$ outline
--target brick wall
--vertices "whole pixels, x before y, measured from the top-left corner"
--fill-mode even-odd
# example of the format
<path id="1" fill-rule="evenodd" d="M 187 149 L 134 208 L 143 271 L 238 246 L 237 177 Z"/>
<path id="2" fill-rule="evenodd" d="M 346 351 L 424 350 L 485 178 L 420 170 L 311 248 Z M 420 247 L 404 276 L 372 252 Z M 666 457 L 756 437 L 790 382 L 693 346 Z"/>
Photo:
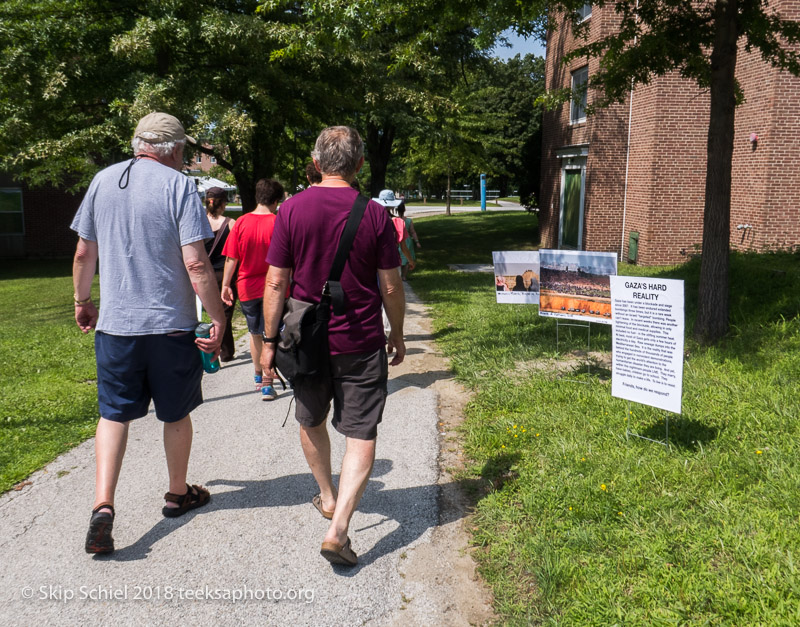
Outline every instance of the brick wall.
<path id="1" fill-rule="evenodd" d="M 686 259 L 685 255 L 702 242 L 702 219 L 704 199 L 708 112 L 708 96 L 690 82 L 682 79 L 676 74 L 670 74 L 634 91 L 631 130 L 631 149 L 628 190 L 628 210 L 630 218 L 626 219 L 625 260 L 628 255 L 628 236 L 631 231 L 639 231 L 638 263 L 645 265 L 676 263 Z"/>
<path id="2" fill-rule="evenodd" d="M 800 97 L 800 79 L 767 66 L 756 54 L 748 54 L 741 51 L 737 68 L 737 73 L 747 102 L 737 110 L 734 146 L 731 220 L 731 243 L 734 248 L 759 250 L 797 245 L 800 241 L 800 170 L 795 163 L 800 150 L 800 115 L 797 111 L 797 102 Z M 749 141 L 751 132 L 758 134 L 758 141 L 754 144 Z M 800 16 L 800 4 L 794 3 L 795 15 Z M 750 225 L 750 229 L 737 229 L 737 225 Z"/>
<path id="3" fill-rule="evenodd" d="M 74 252 L 78 236 L 68 228 L 83 197 L 83 192 L 73 195 L 54 188 L 31 189 L 7 176 L 0 173 L 0 187 L 22 190 L 23 234 L 0 234 L 0 257 L 58 257 L 71 256 Z"/>
<path id="4" fill-rule="evenodd" d="M 24 255 L 37 257 L 70 256 L 74 253 L 78 237 L 69 227 L 84 194 L 72 195 L 56 189 L 39 189 L 35 190 L 23 189 L 23 207 L 25 226 Z"/>

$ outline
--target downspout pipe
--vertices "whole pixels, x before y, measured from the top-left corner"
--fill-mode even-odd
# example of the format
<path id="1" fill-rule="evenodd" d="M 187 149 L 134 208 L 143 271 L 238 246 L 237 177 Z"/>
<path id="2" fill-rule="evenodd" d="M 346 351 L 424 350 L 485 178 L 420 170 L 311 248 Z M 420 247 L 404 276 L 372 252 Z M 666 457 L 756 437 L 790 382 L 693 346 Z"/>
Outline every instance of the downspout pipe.
<path id="1" fill-rule="evenodd" d="M 632 107 L 634 92 L 634 82 L 631 78 L 631 85 L 629 103 L 629 113 L 628 128 L 626 150 L 626 161 L 624 187 L 623 209 L 621 239 L 620 256 L 619 263 L 623 262 L 625 242 L 626 213 L 627 209 L 627 201 L 629 174 L 630 146 L 631 140 L 632 116 Z M 636 0 L 636 9 L 638 12 L 639 0 Z M 634 36 L 634 46 L 638 37 Z"/>
<path id="2" fill-rule="evenodd" d="M 629 174 L 630 146 L 631 138 L 632 116 L 632 107 L 634 91 L 633 90 L 633 80 L 632 83 L 629 100 L 629 115 L 626 150 L 626 161 L 624 186 L 623 210 L 620 255 L 619 263 L 622 263 L 624 258 L 625 236 L 626 221 L 627 201 Z"/>

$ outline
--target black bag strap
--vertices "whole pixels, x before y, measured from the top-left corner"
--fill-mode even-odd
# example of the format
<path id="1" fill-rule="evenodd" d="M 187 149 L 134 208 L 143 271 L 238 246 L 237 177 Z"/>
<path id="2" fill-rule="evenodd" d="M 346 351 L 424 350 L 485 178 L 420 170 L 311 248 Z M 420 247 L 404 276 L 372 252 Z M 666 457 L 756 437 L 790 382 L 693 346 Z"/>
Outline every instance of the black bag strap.
<path id="1" fill-rule="evenodd" d="M 358 228 L 366 209 L 369 199 L 358 193 L 341 236 L 329 277 L 322 295 L 330 294 L 333 306 L 333 310 L 336 315 L 343 315 L 345 311 L 345 303 L 344 294 L 340 280 Z"/>

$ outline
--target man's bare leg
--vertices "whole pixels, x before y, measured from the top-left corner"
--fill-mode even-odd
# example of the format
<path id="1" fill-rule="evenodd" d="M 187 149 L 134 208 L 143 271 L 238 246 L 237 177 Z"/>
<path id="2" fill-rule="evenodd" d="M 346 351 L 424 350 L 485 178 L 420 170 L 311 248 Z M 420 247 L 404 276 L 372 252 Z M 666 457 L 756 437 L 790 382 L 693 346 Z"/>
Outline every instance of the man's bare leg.
<path id="1" fill-rule="evenodd" d="M 263 376 L 261 362 L 261 357 L 263 349 L 263 341 L 260 335 L 250 333 L 250 341 L 251 357 L 254 367 L 255 375 L 259 375 Z M 256 384 L 256 389 L 266 388 L 272 385 L 273 381 L 272 376 L 267 376 L 262 379 L 262 384 Z"/>
<path id="2" fill-rule="evenodd" d="M 250 343 L 251 357 L 256 374 L 262 374 L 261 357 L 263 346 L 262 338 L 256 334 L 250 333 Z"/>
<path id="3" fill-rule="evenodd" d="M 335 542 L 343 546 L 346 541 L 351 518 L 356 509 L 366 487 L 371 474 L 375 457 L 376 439 L 370 440 L 363 440 L 346 437 L 346 451 L 343 459 L 338 492 L 338 499 L 331 524 L 323 542 Z"/>
<path id="4" fill-rule="evenodd" d="M 326 421 L 315 427 L 300 426 L 301 445 L 309 467 L 320 489 L 321 500 L 323 509 L 327 511 L 334 511 L 337 505 L 337 490 L 333 483 L 331 465 L 331 446 Z"/>
<path id="5" fill-rule="evenodd" d="M 96 467 L 96 494 L 93 509 L 104 502 L 114 504 L 115 492 L 126 448 L 130 422 L 115 422 L 101 417 L 97 425 L 95 443 Z M 111 509 L 103 508 L 101 512 L 111 513 Z"/>
<path id="6" fill-rule="evenodd" d="M 178 421 L 170 423 L 164 423 L 163 434 L 169 479 L 169 492 L 176 494 L 185 494 L 187 489 L 187 472 L 193 437 L 193 429 L 190 414 Z M 167 502 L 167 507 L 178 507 L 176 503 Z"/>

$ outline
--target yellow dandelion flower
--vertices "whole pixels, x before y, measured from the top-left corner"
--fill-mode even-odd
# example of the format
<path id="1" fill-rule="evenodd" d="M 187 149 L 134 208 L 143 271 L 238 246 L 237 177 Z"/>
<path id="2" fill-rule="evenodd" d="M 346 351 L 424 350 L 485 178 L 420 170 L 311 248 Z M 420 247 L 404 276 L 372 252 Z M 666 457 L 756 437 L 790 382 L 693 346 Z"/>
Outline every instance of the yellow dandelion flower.
<path id="1" fill-rule="evenodd" d="M 502 445 L 501 448 L 504 448 L 502 449 L 506 448 L 505 445 Z"/>
<path id="2" fill-rule="evenodd" d="M 582 462 L 586 461 L 585 457 L 582 457 L 581 460 Z"/>
<path id="3" fill-rule="evenodd" d="M 620 511 L 619 510 L 618 515 L 622 516 L 624 514 Z"/>
<path id="4" fill-rule="evenodd" d="M 572 511 L 574 509 L 571 507 L 569 507 L 569 511 Z"/>
<path id="5" fill-rule="evenodd" d="M 515 433 L 514 438 L 517 438 L 519 436 L 516 434 Z"/>
<path id="6" fill-rule="evenodd" d="M 757 455 L 761 455 L 762 453 L 762 451 L 761 450 L 757 450 L 756 453 Z"/>
<path id="7" fill-rule="evenodd" d="M 516 429 L 517 429 L 517 425 L 513 425 L 513 428 Z"/>
<path id="8" fill-rule="evenodd" d="M 601 484 L 600 488 L 602 491 L 606 491 L 607 489 L 607 488 L 606 484 Z"/>
<path id="9" fill-rule="evenodd" d="M 537 433 L 536 432 L 535 437 L 539 437 L 539 435 L 541 434 Z"/>

